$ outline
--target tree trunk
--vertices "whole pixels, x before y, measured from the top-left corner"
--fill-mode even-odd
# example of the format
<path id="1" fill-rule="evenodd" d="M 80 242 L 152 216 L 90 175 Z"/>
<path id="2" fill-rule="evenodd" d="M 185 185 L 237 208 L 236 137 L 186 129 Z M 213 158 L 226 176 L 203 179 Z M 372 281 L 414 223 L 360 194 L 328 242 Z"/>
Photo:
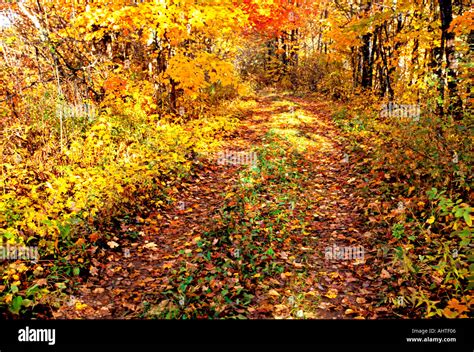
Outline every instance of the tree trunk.
<path id="1" fill-rule="evenodd" d="M 449 30 L 449 28 L 453 19 L 452 6 L 452 0 L 439 0 L 439 4 L 442 34 L 441 45 L 441 54 L 444 55 L 446 62 L 446 70 L 445 75 L 447 83 L 447 97 L 449 105 L 448 112 L 452 115 L 454 119 L 458 120 L 462 118 L 462 102 L 457 91 L 457 77 L 454 40 L 455 40 L 455 34 Z M 441 84 L 445 85 L 445 79 Z"/>

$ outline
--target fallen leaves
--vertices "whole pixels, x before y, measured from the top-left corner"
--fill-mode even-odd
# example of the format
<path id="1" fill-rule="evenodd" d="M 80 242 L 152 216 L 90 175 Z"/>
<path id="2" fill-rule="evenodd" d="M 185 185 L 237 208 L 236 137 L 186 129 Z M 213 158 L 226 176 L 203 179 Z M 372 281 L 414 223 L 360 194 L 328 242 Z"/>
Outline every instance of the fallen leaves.
<path id="1" fill-rule="evenodd" d="M 157 250 L 157 244 L 153 242 L 148 242 L 150 243 L 146 243 L 143 247 L 147 249 L 149 249 L 155 251 Z"/>
<path id="2" fill-rule="evenodd" d="M 332 165 L 331 154 L 320 154 L 317 149 L 312 150 L 312 161 L 292 155 L 286 142 L 271 142 L 281 146 L 281 154 L 270 155 L 271 148 L 267 147 L 265 161 L 270 164 L 280 160 L 298 165 L 293 169 L 284 163 L 273 169 L 260 171 L 264 177 L 250 177 L 253 186 L 229 186 L 222 181 L 228 176 L 228 184 L 232 185 L 241 178 L 241 174 L 220 168 L 203 167 L 196 182 L 187 184 L 190 193 L 183 192 L 180 185 L 173 191 L 193 207 L 176 207 L 175 203 L 161 215 L 153 211 L 149 218 L 143 215 L 138 224 L 122 225 L 121 231 L 135 235 L 129 237 L 116 234 L 107 244 L 107 266 L 92 260 L 89 280 L 96 280 L 91 290 L 97 300 L 106 293 L 103 288 L 114 285 L 114 307 L 108 311 L 135 316 L 146 310 L 137 302 L 152 302 L 145 316 L 149 318 L 158 317 L 212 318 L 231 317 L 292 319 L 337 318 L 363 319 L 390 315 L 396 307 L 391 306 L 374 306 L 374 301 L 380 301 L 388 286 L 383 280 L 395 278 L 389 287 L 409 285 L 397 276 L 396 268 L 385 263 L 388 256 L 378 255 L 380 232 L 374 227 L 378 220 L 375 215 L 367 227 L 356 213 L 364 211 L 364 203 L 353 190 L 365 182 L 355 175 L 341 173 L 339 167 Z M 364 259 L 327 260 L 324 249 L 335 243 L 343 248 L 364 246 Z M 443 312 L 444 316 L 454 317 L 466 314 L 464 303 L 453 301 Z M 131 256 L 117 255 L 117 251 L 110 251 L 119 246 L 132 248 Z M 293 181 L 290 177 L 295 170 L 307 170 Z M 385 201 L 374 203 L 374 209 L 381 204 L 390 212 L 390 203 Z M 389 237 L 385 244 L 395 252 L 395 241 Z M 96 232 L 93 239 L 97 241 L 100 237 Z M 432 279 L 436 283 L 441 284 L 440 278 Z"/>
<path id="3" fill-rule="evenodd" d="M 113 241 L 108 241 L 107 244 L 109 247 L 113 249 L 114 248 L 119 247 L 119 244 L 117 242 Z"/>
<path id="4" fill-rule="evenodd" d="M 338 295 L 338 290 L 334 289 L 329 289 L 326 294 L 323 295 L 329 298 L 332 299 L 333 299 L 337 297 Z"/>
<path id="5" fill-rule="evenodd" d="M 75 305 L 75 309 L 78 310 L 82 310 L 88 307 L 88 305 L 84 303 L 78 302 L 76 302 Z"/>
<path id="6" fill-rule="evenodd" d="M 470 311 L 469 307 L 465 304 L 464 303 L 460 303 L 456 298 L 452 298 L 448 303 L 448 304 L 443 310 L 443 315 L 447 318 L 451 318 L 462 317 L 467 318 L 468 316 L 462 313 L 466 312 Z"/>
<path id="7" fill-rule="evenodd" d="M 99 271 L 98 270 L 97 268 L 91 265 L 89 268 L 89 271 L 92 276 L 97 276 Z"/>
<path id="8" fill-rule="evenodd" d="M 272 289 L 268 292 L 269 297 L 270 296 L 275 297 L 279 297 L 281 296 L 276 290 Z"/>
<path id="9" fill-rule="evenodd" d="M 281 313 L 283 311 L 288 311 L 289 309 L 289 307 L 283 304 L 278 304 L 274 306 L 274 309 L 276 313 Z"/>
<path id="10" fill-rule="evenodd" d="M 392 276 L 387 270 L 383 269 L 382 270 L 380 276 L 383 279 L 388 279 L 392 277 Z"/>
<path id="11" fill-rule="evenodd" d="M 97 241 L 100 237 L 100 234 L 96 232 L 93 233 L 89 235 L 89 240 L 93 243 Z"/>
<path id="12" fill-rule="evenodd" d="M 163 264 L 162 268 L 164 269 L 168 269 L 172 268 L 174 263 L 172 262 L 167 262 Z"/>

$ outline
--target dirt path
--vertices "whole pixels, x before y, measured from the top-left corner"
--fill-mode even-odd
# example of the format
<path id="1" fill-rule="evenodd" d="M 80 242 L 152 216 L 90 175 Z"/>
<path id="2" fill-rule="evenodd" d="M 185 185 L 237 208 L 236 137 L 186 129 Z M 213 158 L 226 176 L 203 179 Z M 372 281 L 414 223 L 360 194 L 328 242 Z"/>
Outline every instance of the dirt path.
<path id="1" fill-rule="evenodd" d="M 325 102 L 313 102 L 303 99 L 269 93 L 257 99 L 257 107 L 247 113 L 238 131 L 223 144 L 223 151 L 247 151 L 253 147 L 265 148 L 268 133 L 287 138 L 291 146 L 303 161 L 297 170 L 304 176 L 299 180 L 293 203 L 284 210 L 301 220 L 289 219 L 290 230 L 301 234 L 293 237 L 290 249 L 276 253 L 285 268 L 284 272 L 256 288 L 254 297 L 243 316 L 253 318 L 269 317 L 286 318 L 373 318 L 383 316 L 386 308 L 375 308 L 375 303 L 384 298 L 379 296 L 378 288 L 382 283 L 377 274 L 381 262 L 374 234 L 366 229 L 363 216 L 364 202 L 356 193 L 357 180 L 361 176 L 354 173 L 350 156 L 345 155 L 341 139 L 330 118 L 331 106 Z M 246 166 L 236 165 L 219 165 L 212 156 L 197 158 L 195 171 L 190 177 L 169 190 L 174 202 L 152 212 L 144 219 L 138 218 L 132 223 L 122 224 L 121 231 L 113 240 L 113 247 L 96 248 L 88 281 L 79 286 L 76 295 L 67 300 L 53 315 L 57 318 L 144 318 L 163 293 L 175 289 L 174 272 L 179 271 L 182 254 L 192 252 L 193 240 L 212 228 L 222 214 L 221 208 L 239 183 L 239 173 Z M 327 248 L 335 247 L 361 249 L 364 259 L 328 259 Z"/>

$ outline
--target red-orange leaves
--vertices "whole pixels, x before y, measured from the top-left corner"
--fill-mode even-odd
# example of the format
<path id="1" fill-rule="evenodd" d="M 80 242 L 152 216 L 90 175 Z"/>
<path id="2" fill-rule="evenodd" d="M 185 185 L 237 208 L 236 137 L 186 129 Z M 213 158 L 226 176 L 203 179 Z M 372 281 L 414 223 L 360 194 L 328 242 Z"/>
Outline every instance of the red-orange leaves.
<path id="1" fill-rule="evenodd" d="M 104 81 L 104 89 L 108 92 L 120 92 L 125 90 L 127 85 L 127 82 L 123 79 L 119 77 L 113 76 Z"/>

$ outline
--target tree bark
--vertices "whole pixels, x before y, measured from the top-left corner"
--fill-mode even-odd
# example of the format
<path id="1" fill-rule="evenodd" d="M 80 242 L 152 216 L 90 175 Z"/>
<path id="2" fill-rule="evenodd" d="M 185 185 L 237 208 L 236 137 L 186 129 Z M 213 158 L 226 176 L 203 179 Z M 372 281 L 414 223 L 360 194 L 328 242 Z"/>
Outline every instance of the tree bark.
<path id="1" fill-rule="evenodd" d="M 455 34 L 449 30 L 449 28 L 453 19 L 453 15 L 452 0 L 439 0 L 439 4 L 442 34 L 441 43 L 441 53 L 444 57 L 446 62 L 446 71 L 444 75 L 447 78 L 442 83 L 444 87 L 446 80 L 447 92 L 448 92 L 447 97 L 449 106 L 448 111 L 453 117 L 454 119 L 458 120 L 462 118 L 462 102 L 457 91 L 457 75 L 455 53 Z"/>

